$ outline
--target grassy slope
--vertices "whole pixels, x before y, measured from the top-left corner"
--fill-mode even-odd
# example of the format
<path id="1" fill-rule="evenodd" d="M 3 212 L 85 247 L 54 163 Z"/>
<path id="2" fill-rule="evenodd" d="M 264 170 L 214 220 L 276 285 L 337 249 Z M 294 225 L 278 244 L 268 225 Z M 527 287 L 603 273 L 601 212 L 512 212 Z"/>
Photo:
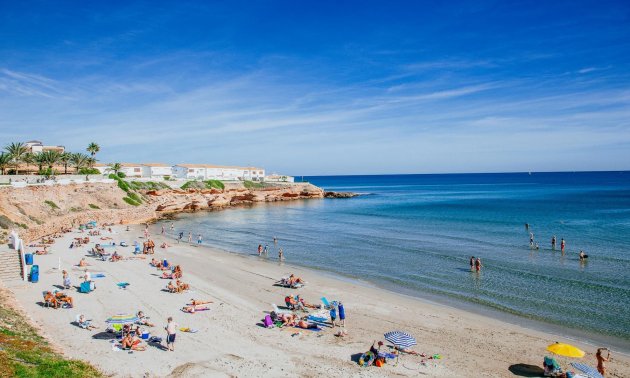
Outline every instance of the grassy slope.
<path id="1" fill-rule="evenodd" d="M 0 289 L 0 376 L 5 377 L 102 377 L 101 373 L 93 367 L 81 361 L 67 359 L 54 351 L 43 337 L 39 336 L 37 330 L 25 321 L 23 315 L 8 305 L 9 295 L 5 290 Z"/>

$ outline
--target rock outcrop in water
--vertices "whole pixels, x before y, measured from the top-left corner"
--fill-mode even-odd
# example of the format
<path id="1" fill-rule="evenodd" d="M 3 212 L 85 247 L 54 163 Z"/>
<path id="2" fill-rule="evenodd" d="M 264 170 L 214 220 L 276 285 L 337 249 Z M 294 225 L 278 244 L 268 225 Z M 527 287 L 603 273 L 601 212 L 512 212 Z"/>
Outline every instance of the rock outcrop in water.
<path id="1" fill-rule="evenodd" d="M 335 192 L 329 191 L 324 193 L 324 197 L 327 198 L 350 198 L 354 197 L 359 196 L 359 194 L 351 192 Z"/>

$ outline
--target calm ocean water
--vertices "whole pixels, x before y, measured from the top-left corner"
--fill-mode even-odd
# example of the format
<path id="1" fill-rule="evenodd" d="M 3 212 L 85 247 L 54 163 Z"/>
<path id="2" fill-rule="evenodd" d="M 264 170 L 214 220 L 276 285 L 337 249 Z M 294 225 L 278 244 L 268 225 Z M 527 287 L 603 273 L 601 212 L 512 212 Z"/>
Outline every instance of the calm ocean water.
<path id="1" fill-rule="evenodd" d="M 276 235 L 288 262 L 370 281 L 402 293 L 472 303 L 523 317 L 612 337 L 626 345 L 630 340 L 630 172 L 582 172 L 577 173 L 407 175 L 304 177 L 309 181 L 328 190 L 360 192 L 366 195 L 351 199 L 325 199 L 262 205 L 183 217 L 175 223 L 178 231 L 201 233 L 209 244 L 234 252 L 255 254 L 258 244 L 269 244 L 271 260 L 277 258 L 277 249 L 271 240 Z M 480 274 L 470 272 L 468 267 L 470 255 L 481 257 L 484 267 Z M 531 250 L 525 223 L 529 225 L 541 250 Z M 581 263 L 577 257 L 580 249 L 590 256 L 586 263 Z M 553 234 L 558 238 L 558 250 L 553 252 L 550 241 Z M 564 256 L 559 250 L 560 238 L 568 241 Z"/>

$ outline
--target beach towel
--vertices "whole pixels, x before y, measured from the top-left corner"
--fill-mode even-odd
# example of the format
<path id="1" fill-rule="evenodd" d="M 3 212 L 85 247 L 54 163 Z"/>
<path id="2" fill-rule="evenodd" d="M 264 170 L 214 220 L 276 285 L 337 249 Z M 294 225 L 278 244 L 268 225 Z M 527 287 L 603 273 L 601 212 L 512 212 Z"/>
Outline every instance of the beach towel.
<path id="1" fill-rule="evenodd" d="M 187 327 L 183 327 L 179 329 L 182 332 L 193 333 L 197 333 L 198 331 L 199 330 Z"/>
<path id="2" fill-rule="evenodd" d="M 91 278 L 104 278 L 107 276 L 103 273 L 95 273 L 97 274 L 92 274 Z"/>
<path id="3" fill-rule="evenodd" d="M 318 327 L 319 328 L 310 328 L 306 329 L 296 326 L 292 327 L 295 328 L 302 330 L 309 331 L 318 332 L 322 331 L 322 329 Z"/>
<path id="4" fill-rule="evenodd" d="M 126 289 L 126 287 L 130 285 L 129 283 L 125 282 L 120 282 L 116 284 L 116 285 L 122 289 Z"/>

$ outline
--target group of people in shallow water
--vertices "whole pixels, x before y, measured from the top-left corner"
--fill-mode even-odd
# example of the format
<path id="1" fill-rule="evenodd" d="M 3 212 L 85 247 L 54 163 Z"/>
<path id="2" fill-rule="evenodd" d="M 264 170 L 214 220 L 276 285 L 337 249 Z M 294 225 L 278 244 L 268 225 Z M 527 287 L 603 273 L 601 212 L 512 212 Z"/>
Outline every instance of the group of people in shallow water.
<path id="1" fill-rule="evenodd" d="M 525 223 L 525 227 L 526 231 L 529 231 L 529 243 L 530 249 L 540 250 L 539 245 L 535 241 L 533 232 L 530 231 L 530 227 L 529 223 Z M 579 258 L 580 262 L 584 262 L 588 259 L 588 255 L 584 253 L 581 249 L 579 253 Z M 566 240 L 563 238 L 561 238 L 560 245 L 560 249 L 563 255 L 565 253 L 566 245 Z M 551 246 L 552 250 L 556 250 L 557 243 L 557 239 L 554 234 L 551 239 Z"/>

